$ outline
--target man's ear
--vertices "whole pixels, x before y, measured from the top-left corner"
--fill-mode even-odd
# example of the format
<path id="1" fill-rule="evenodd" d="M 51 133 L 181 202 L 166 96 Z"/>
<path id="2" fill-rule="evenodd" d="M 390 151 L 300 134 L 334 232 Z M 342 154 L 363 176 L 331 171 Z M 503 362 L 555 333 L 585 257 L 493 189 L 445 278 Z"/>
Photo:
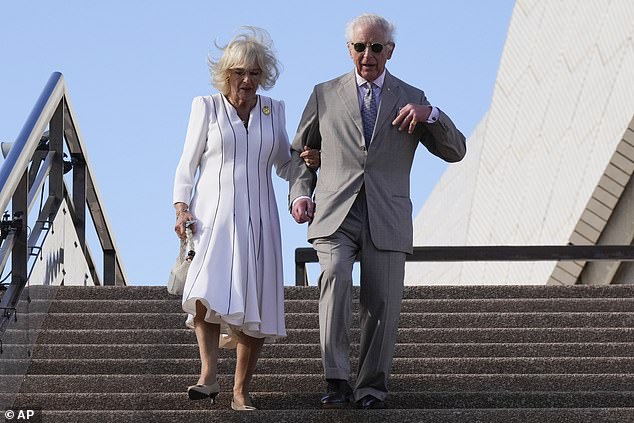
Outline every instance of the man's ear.
<path id="1" fill-rule="evenodd" d="M 389 47 L 391 47 L 388 52 L 387 54 L 387 58 L 388 60 L 391 59 L 393 52 L 395 48 L 395 44 L 393 44 Z"/>

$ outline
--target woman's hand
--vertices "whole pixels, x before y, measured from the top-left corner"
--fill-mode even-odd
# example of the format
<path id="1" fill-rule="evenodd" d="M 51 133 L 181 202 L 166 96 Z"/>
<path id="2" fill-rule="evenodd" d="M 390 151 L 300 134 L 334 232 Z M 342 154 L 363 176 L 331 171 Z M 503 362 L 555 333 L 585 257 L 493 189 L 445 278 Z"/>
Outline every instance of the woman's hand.
<path id="1" fill-rule="evenodd" d="M 183 203 L 177 203 L 174 205 L 176 212 L 176 221 L 174 229 L 177 235 L 181 239 L 185 239 L 186 235 L 186 223 L 189 221 L 193 221 L 195 220 L 194 216 L 190 213 L 187 205 Z M 195 224 L 193 224 L 189 227 L 192 229 L 192 233 L 195 233 Z"/>
<path id="2" fill-rule="evenodd" d="M 299 156 L 304 159 L 306 166 L 314 170 L 318 169 L 320 166 L 320 151 L 316 149 L 312 149 L 308 146 L 304 146 L 304 151 Z"/>

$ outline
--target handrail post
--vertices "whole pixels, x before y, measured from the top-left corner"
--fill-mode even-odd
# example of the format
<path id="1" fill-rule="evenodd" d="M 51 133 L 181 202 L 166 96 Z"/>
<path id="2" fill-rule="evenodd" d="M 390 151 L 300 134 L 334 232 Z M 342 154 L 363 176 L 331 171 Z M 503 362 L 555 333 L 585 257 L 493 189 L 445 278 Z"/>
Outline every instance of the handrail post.
<path id="1" fill-rule="evenodd" d="M 55 206 L 51 209 L 56 210 L 58 205 L 60 204 L 64 196 L 63 191 L 64 182 L 63 181 L 63 148 L 64 126 L 64 102 L 62 97 L 50 121 L 49 128 L 49 151 L 54 152 L 55 157 L 52 163 L 51 170 L 49 176 L 49 195 L 55 198 Z"/>
<path id="2" fill-rule="evenodd" d="M 114 250 L 110 249 L 106 250 L 104 248 L 103 265 L 103 282 L 104 286 L 112 286 L 116 285 L 116 254 Z"/>
<path id="3" fill-rule="evenodd" d="M 75 230 L 83 253 L 85 254 L 86 250 L 85 246 L 86 222 L 86 164 L 82 156 L 78 154 L 71 154 L 73 161 L 73 171 L 72 175 L 73 179 L 73 193 L 72 195 L 73 207 L 75 214 Z"/>
<path id="4" fill-rule="evenodd" d="M 297 261 L 296 260 L 295 267 L 295 276 L 296 286 L 307 286 L 306 268 L 305 263 Z"/>
<path id="5" fill-rule="evenodd" d="M 308 249 L 304 248 L 299 248 L 295 250 L 295 286 L 309 286 L 308 279 L 306 263 L 310 261 L 310 259 L 306 259 L 305 251 L 308 250 L 312 253 L 315 254 L 314 250 L 312 248 Z"/>
<path id="6" fill-rule="evenodd" d="M 11 285 L 23 286 L 26 282 L 28 273 L 27 265 L 28 259 L 27 236 L 27 232 L 26 228 L 27 224 L 27 202 L 28 190 L 27 186 L 28 172 L 25 170 L 12 197 L 12 211 L 14 224 L 19 222 L 15 227 L 16 231 L 11 256 L 12 256 Z"/>

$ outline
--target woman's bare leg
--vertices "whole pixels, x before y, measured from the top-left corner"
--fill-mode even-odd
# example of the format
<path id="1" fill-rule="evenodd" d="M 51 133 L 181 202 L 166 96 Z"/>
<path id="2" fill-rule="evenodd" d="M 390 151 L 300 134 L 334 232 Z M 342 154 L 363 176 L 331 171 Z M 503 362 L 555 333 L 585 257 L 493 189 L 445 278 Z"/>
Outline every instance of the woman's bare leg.
<path id="1" fill-rule="evenodd" d="M 251 337 L 243 334 L 238 334 L 238 342 L 236 350 L 237 359 L 234 379 L 233 396 L 234 401 L 237 406 L 250 405 L 249 395 L 250 385 L 264 341 L 264 339 Z"/>
<path id="2" fill-rule="evenodd" d="M 213 384 L 217 381 L 217 368 L 218 346 L 220 331 L 220 325 L 210 323 L 203 320 L 207 309 L 200 301 L 196 301 L 196 315 L 194 318 L 194 325 L 201 361 L 201 369 L 198 384 L 208 385 Z"/>

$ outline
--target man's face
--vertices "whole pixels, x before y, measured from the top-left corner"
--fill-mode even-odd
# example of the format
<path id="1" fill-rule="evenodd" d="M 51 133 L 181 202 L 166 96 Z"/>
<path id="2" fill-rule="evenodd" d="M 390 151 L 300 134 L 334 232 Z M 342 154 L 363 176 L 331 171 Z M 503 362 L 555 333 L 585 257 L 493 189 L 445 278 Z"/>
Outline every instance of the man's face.
<path id="1" fill-rule="evenodd" d="M 354 29 L 352 38 L 348 44 L 349 53 L 360 76 L 371 82 L 380 76 L 384 71 L 386 62 L 391 58 L 394 46 L 391 44 L 387 45 L 386 36 L 380 28 L 375 26 L 359 24 Z M 357 51 L 363 47 L 365 47 L 361 52 Z M 376 52 L 379 48 L 381 52 Z"/>

